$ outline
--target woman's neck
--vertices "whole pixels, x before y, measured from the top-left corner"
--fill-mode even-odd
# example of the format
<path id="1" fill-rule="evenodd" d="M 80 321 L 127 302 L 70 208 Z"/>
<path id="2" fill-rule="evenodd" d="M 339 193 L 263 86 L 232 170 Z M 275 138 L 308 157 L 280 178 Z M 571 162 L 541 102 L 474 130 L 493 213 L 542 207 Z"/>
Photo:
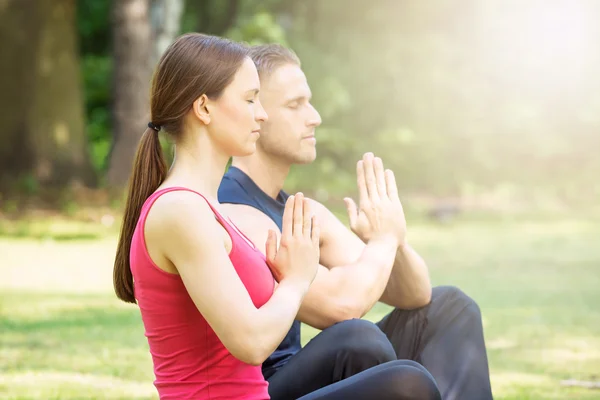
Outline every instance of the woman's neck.
<path id="1" fill-rule="evenodd" d="M 207 145 L 194 149 L 189 146 L 183 145 L 176 146 L 175 158 L 164 185 L 167 186 L 183 186 L 201 193 L 217 203 L 218 201 L 218 189 L 225 171 L 229 157 L 216 149 L 212 145 L 207 143 Z"/>

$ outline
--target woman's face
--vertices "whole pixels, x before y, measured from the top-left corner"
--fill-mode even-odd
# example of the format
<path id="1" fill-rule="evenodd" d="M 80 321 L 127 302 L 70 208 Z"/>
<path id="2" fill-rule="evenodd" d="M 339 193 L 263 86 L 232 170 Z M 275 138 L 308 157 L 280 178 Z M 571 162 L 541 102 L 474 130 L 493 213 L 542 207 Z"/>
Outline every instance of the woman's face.
<path id="1" fill-rule="evenodd" d="M 255 66 L 250 58 L 246 58 L 233 80 L 226 88 L 217 100 L 211 101 L 210 112 L 210 122 L 207 127 L 210 136 L 228 156 L 244 156 L 252 154 L 256 149 L 256 142 L 260 134 L 261 123 L 267 120 L 267 115 L 259 100 L 258 92 L 260 87 L 259 77 Z"/>

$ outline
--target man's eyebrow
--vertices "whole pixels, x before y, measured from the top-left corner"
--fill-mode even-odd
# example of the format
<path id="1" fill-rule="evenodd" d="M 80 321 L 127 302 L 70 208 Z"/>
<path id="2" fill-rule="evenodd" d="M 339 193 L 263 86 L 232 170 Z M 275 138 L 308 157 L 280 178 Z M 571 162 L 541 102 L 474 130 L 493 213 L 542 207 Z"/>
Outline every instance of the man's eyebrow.
<path id="1" fill-rule="evenodd" d="M 298 102 L 306 99 L 310 99 L 310 96 L 302 95 L 300 95 L 286 100 L 286 103 Z"/>

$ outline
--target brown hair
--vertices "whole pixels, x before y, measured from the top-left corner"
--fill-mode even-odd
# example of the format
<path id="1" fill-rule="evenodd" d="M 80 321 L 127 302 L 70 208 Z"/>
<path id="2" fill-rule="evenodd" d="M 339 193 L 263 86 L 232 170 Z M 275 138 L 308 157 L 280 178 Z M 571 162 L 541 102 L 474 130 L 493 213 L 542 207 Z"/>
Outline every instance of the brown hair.
<path id="1" fill-rule="evenodd" d="M 279 44 L 265 44 L 250 47 L 250 56 L 256 65 L 259 75 L 263 78 L 268 76 L 275 70 L 285 64 L 294 64 L 298 66 L 302 66 L 300 60 L 294 51 Z"/>
<path id="2" fill-rule="evenodd" d="M 194 33 L 180 36 L 166 50 L 159 61 L 152 80 L 150 103 L 151 123 L 157 130 L 149 126 L 143 134 L 138 147 L 129 184 L 126 206 L 114 264 L 113 283 L 117 297 L 125 302 L 136 303 L 129 257 L 132 237 L 144 202 L 162 183 L 166 177 L 167 169 L 158 135 L 158 129 L 164 129 L 176 142 L 182 135 L 184 118 L 195 100 L 204 94 L 213 99 L 218 98 L 232 80 L 248 54 L 248 48 L 238 43 L 218 37 Z"/>

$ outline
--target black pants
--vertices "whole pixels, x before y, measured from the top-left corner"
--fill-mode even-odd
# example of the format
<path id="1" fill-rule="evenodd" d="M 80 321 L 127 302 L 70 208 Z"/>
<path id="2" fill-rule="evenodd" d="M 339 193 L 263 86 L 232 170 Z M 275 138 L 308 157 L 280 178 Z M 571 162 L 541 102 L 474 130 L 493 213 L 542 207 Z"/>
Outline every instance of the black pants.
<path id="1" fill-rule="evenodd" d="M 432 376 L 418 363 L 408 360 L 395 360 L 375 366 L 348 378 L 325 387 L 300 398 L 300 400 L 374 400 L 441 400 L 440 393 Z"/>
<path id="2" fill-rule="evenodd" d="M 431 303 L 421 309 L 408 311 L 396 309 L 376 324 L 361 320 L 344 321 L 322 331 L 280 369 L 267 379 L 269 383 L 269 392 L 273 400 L 297 399 L 311 393 L 302 400 L 317 399 L 334 399 L 344 397 L 335 397 L 335 390 L 342 392 L 347 389 L 351 391 L 350 399 L 360 399 L 357 393 L 372 391 L 371 398 L 384 398 L 379 391 L 390 387 L 398 390 L 400 385 L 411 390 L 413 397 L 403 397 L 397 393 L 395 399 L 436 399 L 431 397 L 427 371 L 431 373 L 444 400 L 487 400 L 492 398 L 487 357 L 479 308 L 474 301 L 455 287 L 437 287 L 433 290 Z M 413 371 L 405 368 L 418 368 L 416 363 L 402 364 L 408 361 L 389 362 L 396 360 L 415 360 L 428 370 L 407 378 Z M 395 364 L 393 372 L 381 372 Z M 411 382 L 417 382 L 413 388 Z"/>

